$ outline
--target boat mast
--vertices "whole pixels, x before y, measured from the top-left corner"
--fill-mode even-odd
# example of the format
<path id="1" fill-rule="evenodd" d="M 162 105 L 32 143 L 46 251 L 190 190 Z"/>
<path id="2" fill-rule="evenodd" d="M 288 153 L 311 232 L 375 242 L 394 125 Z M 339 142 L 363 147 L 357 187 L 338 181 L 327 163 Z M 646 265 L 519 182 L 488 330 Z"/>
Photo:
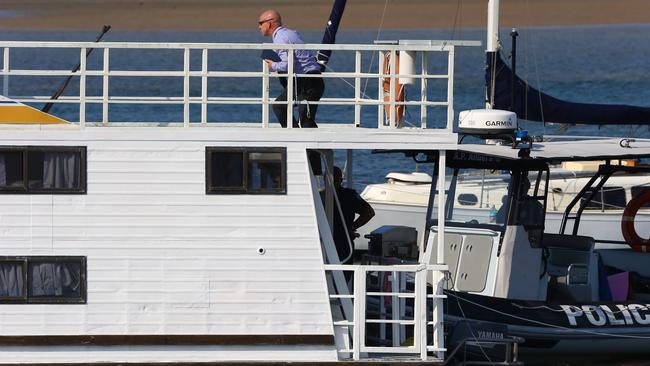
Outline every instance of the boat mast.
<path id="1" fill-rule="evenodd" d="M 486 58 L 488 66 L 494 65 L 499 45 L 499 36 L 498 32 L 499 28 L 499 0 L 489 0 L 488 4 L 487 35 L 487 39 Z M 492 80 L 491 85 L 487 85 L 486 92 L 486 109 L 492 109 L 494 104 L 495 85 L 494 87 L 495 74 L 489 79 Z M 487 71 L 493 73 L 495 72 L 494 67 Z"/>
<path id="2" fill-rule="evenodd" d="M 499 0 L 489 0 L 488 5 L 487 35 L 487 52 L 496 52 L 499 46 L 499 37 L 498 33 L 499 27 Z"/>

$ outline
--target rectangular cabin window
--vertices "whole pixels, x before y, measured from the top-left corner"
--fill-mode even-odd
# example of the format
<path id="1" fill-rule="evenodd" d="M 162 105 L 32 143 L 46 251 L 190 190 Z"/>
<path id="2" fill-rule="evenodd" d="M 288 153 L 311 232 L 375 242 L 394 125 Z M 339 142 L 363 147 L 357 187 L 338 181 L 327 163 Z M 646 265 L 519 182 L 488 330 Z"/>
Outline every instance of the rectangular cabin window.
<path id="1" fill-rule="evenodd" d="M 614 210 L 623 209 L 626 205 L 626 199 L 624 187 L 605 186 L 595 194 L 593 198 L 586 207 L 586 209 L 607 210 Z M 585 201 L 584 197 L 580 200 Z"/>
<path id="2" fill-rule="evenodd" d="M 286 194 L 286 148 L 228 148 L 206 147 L 206 194 Z"/>
<path id="3" fill-rule="evenodd" d="M 11 194 L 21 193 L 26 194 L 77 194 L 86 192 L 86 147 L 35 146 L 13 147 L 0 147 L 0 193 Z"/>
<path id="4" fill-rule="evenodd" d="M 52 256 L 42 257 L 0 257 L 0 303 L 27 303 L 50 304 L 73 303 L 86 303 L 86 257 L 56 257 Z"/>

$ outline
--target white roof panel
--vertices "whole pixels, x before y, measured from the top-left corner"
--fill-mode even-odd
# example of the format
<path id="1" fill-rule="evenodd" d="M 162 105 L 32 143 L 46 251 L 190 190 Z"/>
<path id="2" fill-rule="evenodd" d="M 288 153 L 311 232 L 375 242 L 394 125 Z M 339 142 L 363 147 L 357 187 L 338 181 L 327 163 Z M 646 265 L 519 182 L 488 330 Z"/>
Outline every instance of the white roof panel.
<path id="1" fill-rule="evenodd" d="M 534 143 L 530 153 L 530 157 L 537 160 L 542 160 L 551 162 L 581 160 L 600 160 L 634 158 L 650 157 L 650 140 L 646 139 L 639 139 L 629 140 L 628 148 L 623 146 L 626 139 L 622 138 L 613 138 L 601 139 L 596 138 L 588 140 L 568 140 L 545 142 L 538 142 Z M 459 150 L 509 159 L 518 159 L 520 150 L 506 146 L 477 144 L 459 145 Z"/>

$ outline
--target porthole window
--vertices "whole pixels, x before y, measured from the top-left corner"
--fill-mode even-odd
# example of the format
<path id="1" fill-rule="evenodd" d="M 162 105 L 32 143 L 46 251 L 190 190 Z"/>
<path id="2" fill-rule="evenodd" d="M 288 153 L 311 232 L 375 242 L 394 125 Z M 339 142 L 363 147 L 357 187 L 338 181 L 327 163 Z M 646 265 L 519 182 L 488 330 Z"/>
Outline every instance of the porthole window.
<path id="1" fill-rule="evenodd" d="M 475 194 L 467 193 L 463 193 L 465 194 L 460 194 L 457 199 L 459 204 L 463 206 L 475 206 L 478 202 L 478 198 Z"/>

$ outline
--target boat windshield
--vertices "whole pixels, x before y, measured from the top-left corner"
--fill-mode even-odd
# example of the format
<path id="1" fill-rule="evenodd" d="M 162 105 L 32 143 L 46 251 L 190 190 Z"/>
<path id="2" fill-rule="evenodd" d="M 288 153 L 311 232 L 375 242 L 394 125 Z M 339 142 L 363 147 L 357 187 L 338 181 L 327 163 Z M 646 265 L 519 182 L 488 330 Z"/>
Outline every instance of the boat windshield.
<path id="1" fill-rule="evenodd" d="M 543 228 L 544 220 L 546 188 L 548 177 L 543 171 L 497 171 L 489 169 L 461 168 L 448 170 L 445 181 L 445 191 L 447 195 L 445 206 L 445 223 L 450 226 L 475 227 L 483 227 L 503 231 L 506 225 L 521 225 L 527 228 Z M 436 225 L 438 217 L 438 205 L 437 190 L 433 188 L 429 208 L 429 225 Z M 437 183 L 438 177 L 434 176 L 433 181 Z"/>
<path id="2" fill-rule="evenodd" d="M 445 220 L 448 225 L 457 226 L 478 225 L 501 226 L 505 225 L 507 211 L 508 193 L 511 181 L 511 175 L 507 172 L 503 173 L 485 169 L 456 169 L 449 170 L 445 184 L 445 190 L 447 194 L 445 213 Z M 430 221 L 437 222 L 438 214 L 438 197 L 434 189 L 429 212 Z M 438 177 L 434 175 L 434 182 L 438 182 Z"/>

